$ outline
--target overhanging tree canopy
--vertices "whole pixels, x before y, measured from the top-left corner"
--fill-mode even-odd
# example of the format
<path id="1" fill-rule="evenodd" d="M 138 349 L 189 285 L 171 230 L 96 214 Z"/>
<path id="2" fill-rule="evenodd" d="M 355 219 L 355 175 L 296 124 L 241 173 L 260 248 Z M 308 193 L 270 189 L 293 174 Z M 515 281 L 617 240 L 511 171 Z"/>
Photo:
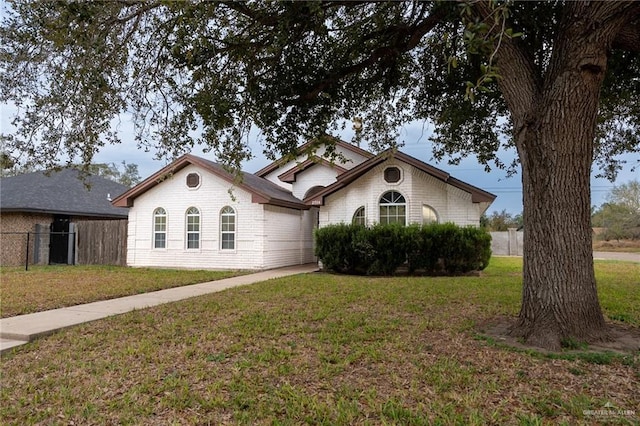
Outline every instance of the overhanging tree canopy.
<path id="1" fill-rule="evenodd" d="M 523 307 L 514 332 L 532 343 L 557 348 L 563 338 L 599 339 L 607 333 L 598 302 L 591 253 L 589 178 L 595 152 L 606 175 L 615 173 L 617 153 L 640 150 L 638 131 L 640 121 L 640 3 L 634 2 L 269 2 L 119 2 L 11 2 L 14 12 L 2 23 L 1 100 L 14 102 L 21 110 L 16 122 L 18 131 L 7 140 L 7 147 L 44 162 L 54 162 L 63 153 L 78 156 L 87 163 L 102 144 L 117 142 L 118 135 L 111 129 L 111 118 L 124 111 L 134 114 L 137 140 L 166 154 L 178 154 L 194 145 L 192 134 L 202 128 L 201 142 L 217 152 L 220 158 L 236 166 L 250 154 L 244 136 L 253 124 L 263 132 L 267 152 L 273 156 L 294 152 L 300 137 L 315 137 L 358 115 L 366 124 L 361 136 L 376 150 L 397 143 L 397 127 L 410 120 L 431 119 L 435 124 L 436 156 L 476 154 L 480 162 L 501 165 L 496 153 L 501 144 L 516 146 L 522 170 L 526 230 Z"/>

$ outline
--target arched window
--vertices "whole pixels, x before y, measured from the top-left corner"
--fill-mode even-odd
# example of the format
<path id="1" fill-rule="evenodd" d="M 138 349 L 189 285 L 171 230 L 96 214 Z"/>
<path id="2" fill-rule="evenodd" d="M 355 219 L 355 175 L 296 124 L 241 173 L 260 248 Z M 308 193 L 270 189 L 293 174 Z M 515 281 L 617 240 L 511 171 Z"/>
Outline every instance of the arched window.
<path id="1" fill-rule="evenodd" d="M 167 215 L 166 210 L 160 207 L 155 209 L 153 214 L 154 218 L 153 238 L 154 242 L 154 248 L 166 248 L 167 221 Z"/>
<path id="2" fill-rule="evenodd" d="M 229 206 L 224 206 L 221 211 L 220 224 L 220 228 L 221 250 L 235 250 L 236 223 L 236 217 L 235 210 Z"/>
<path id="3" fill-rule="evenodd" d="M 355 212 L 352 219 L 352 223 L 355 225 L 359 225 L 364 226 L 366 225 L 365 206 L 360 206 Z"/>
<path id="4" fill-rule="evenodd" d="M 403 195 L 396 191 L 387 191 L 381 198 L 379 203 L 380 211 L 380 223 L 383 224 L 399 223 L 405 226 L 406 222 L 406 202 Z"/>
<path id="5" fill-rule="evenodd" d="M 437 213 L 433 208 L 425 204 L 425 205 L 422 206 L 422 216 L 423 224 L 435 223 L 439 222 L 438 218 Z"/>
<path id="6" fill-rule="evenodd" d="M 200 214 L 199 210 L 195 207 L 190 207 L 186 212 L 186 243 L 187 249 L 199 249 L 200 237 Z"/>

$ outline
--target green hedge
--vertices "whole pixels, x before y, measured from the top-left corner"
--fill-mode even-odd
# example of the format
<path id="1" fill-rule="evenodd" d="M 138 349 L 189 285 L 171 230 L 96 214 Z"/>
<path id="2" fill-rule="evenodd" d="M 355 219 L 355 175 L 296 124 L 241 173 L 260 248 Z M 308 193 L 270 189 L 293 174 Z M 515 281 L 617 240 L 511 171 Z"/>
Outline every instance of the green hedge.
<path id="1" fill-rule="evenodd" d="M 359 225 L 345 224 L 330 225 L 316 230 L 316 254 L 320 259 L 325 269 L 341 273 L 375 275 L 393 275 L 405 262 L 409 272 L 432 275 L 465 273 L 486 268 L 491 255 L 491 237 L 485 230 L 474 227 L 460 227 L 451 223 L 439 224 L 401 226 L 396 224 L 390 225 L 376 225 L 368 228 Z"/>

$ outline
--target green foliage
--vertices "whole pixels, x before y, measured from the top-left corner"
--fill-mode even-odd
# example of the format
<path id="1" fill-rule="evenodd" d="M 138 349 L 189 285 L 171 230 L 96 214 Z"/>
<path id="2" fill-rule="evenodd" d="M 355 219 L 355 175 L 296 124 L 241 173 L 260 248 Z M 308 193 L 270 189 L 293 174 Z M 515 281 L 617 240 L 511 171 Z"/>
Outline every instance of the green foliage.
<path id="1" fill-rule="evenodd" d="M 373 253 L 366 240 L 362 238 L 364 227 L 355 225 L 339 224 L 317 229 L 315 233 L 315 253 L 321 257 L 324 267 L 330 270 L 334 270 L 339 272 L 352 273 L 359 272 L 360 262 L 369 260 Z"/>
<path id="2" fill-rule="evenodd" d="M 405 232 L 406 228 L 399 224 L 395 223 L 387 225 L 377 224 L 370 228 L 360 231 L 365 234 L 374 254 L 366 272 L 370 275 L 393 275 L 396 270 L 406 261 L 406 249 L 403 247 L 406 240 Z"/>
<path id="3" fill-rule="evenodd" d="M 318 229 L 316 233 L 316 254 L 322 261 L 324 268 L 342 273 L 376 275 L 392 275 L 406 262 L 410 274 L 458 274 L 486 268 L 491 256 L 491 237 L 486 231 L 473 227 L 460 227 L 450 223 L 444 224 L 433 223 L 426 225 L 413 225 L 405 227 L 397 224 L 383 225 L 379 224 L 369 228 L 358 225 L 337 224 Z"/>
<path id="4" fill-rule="evenodd" d="M 88 164 L 104 143 L 118 143 L 122 136 L 110 125 L 122 112 L 132 115 L 137 143 L 164 156 L 177 156 L 198 143 L 215 152 L 221 160 L 233 166 L 252 156 L 245 139 L 252 125 L 263 131 L 266 153 L 271 157 L 293 153 L 301 137 L 307 139 L 341 128 L 346 117 L 360 117 L 364 125 L 355 137 L 366 139 L 376 151 L 399 143 L 401 125 L 412 120 L 433 120 L 434 157 L 476 155 L 481 163 L 505 167 L 496 155 L 498 149 L 512 147 L 509 111 L 498 83 L 507 76 L 504 63 L 497 60 L 503 46 L 517 50 L 523 66 L 531 71 L 531 83 L 542 87 L 546 74 L 553 75 L 551 55 L 563 55 L 566 49 L 553 48 L 568 36 L 557 23 L 574 7 L 570 2 L 136 2 L 33 2 L 9 0 L 0 27 L 0 100 L 20 108 L 14 123 L 16 131 L 4 139 L 5 148 L 22 161 L 37 162 L 40 168 L 48 168 L 64 160 Z M 636 79 L 640 58 L 613 48 L 602 94 L 597 152 L 612 174 L 617 170 L 616 158 L 620 153 L 638 151 L 639 83 Z"/>
<path id="5" fill-rule="evenodd" d="M 592 213 L 592 226 L 597 227 L 605 228 L 605 232 L 600 237 L 606 240 L 615 239 L 636 239 L 640 238 L 640 182 L 636 180 L 622 185 L 615 187 L 608 196 L 609 202 L 603 204 Z"/>
<path id="6" fill-rule="evenodd" d="M 137 164 L 127 163 L 123 159 L 122 163 L 122 171 L 116 163 L 94 163 L 89 165 L 87 169 L 88 172 L 94 175 L 101 176 L 120 183 L 129 187 L 133 187 L 141 181 L 141 177 L 139 175 Z"/>
<path id="7" fill-rule="evenodd" d="M 506 231 L 510 228 L 520 228 L 524 225 L 522 213 L 514 215 L 503 209 L 501 212 L 495 211 L 488 216 L 485 214 L 482 215 L 480 221 L 480 226 L 488 231 L 495 232 Z"/>
<path id="8" fill-rule="evenodd" d="M 634 212 L 640 214 L 640 181 L 636 180 L 632 180 L 627 183 L 616 186 L 612 189 L 608 197 L 610 202 L 626 206 Z"/>

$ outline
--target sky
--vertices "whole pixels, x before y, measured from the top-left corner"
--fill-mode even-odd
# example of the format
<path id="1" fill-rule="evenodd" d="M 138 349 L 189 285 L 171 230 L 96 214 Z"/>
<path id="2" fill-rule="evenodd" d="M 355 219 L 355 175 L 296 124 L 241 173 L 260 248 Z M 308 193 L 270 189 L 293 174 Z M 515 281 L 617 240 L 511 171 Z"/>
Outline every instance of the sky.
<path id="1" fill-rule="evenodd" d="M 446 160 L 437 163 L 431 156 L 432 147 L 429 141 L 429 128 L 424 126 L 422 122 L 413 122 L 404 126 L 401 130 L 399 139 L 406 144 L 399 149 L 403 152 L 447 172 L 454 177 L 497 195 L 496 199 L 486 213 L 505 210 L 514 215 L 522 212 L 522 192 L 521 177 L 520 173 L 508 178 L 505 171 L 496 169 L 487 173 L 474 157 L 463 159 L 459 165 L 449 165 Z M 119 164 L 124 161 L 138 165 L 140 176 L 144 179 L 157 171 L 165 165 L 165 161 L 155 160 L 153 152 L 147 153 L 137 149 L 134 141 L 125 141 L 122 145 L 105 147 L 95 158 L 95 162 L 115 163 Z M 592 206 L 599 206 L 606 201 L 606 197 L 613 187 L 634 180 L 640 180 L 640 170 L 633 171 L 628 164 L 620 172 L 615 182 L 596 178 L 597 170 L 592 173 Z M 250 137 L 249 144 L 255 158 L 243 164 L 243 171 L 253 173 L 271 163 L 262 153 L 263 149 L 257 134 Z M 516 155 L 515 151 L 499 152 L 500 159 L 505 163 L 509 164 Z M 197 146 L 191 153 L 216 161 L 212 154 L 205 154 Z M 335 135 L 349 142 L 353 136 L 352 131 L 348 130 L 343 133 Z M 636 160 L 628 154 L 625 158 L 630 162 Z M 4 113 L 1 123 L 5 123 Z M 363 144 L 361 148 L 368 149 Z"/>

